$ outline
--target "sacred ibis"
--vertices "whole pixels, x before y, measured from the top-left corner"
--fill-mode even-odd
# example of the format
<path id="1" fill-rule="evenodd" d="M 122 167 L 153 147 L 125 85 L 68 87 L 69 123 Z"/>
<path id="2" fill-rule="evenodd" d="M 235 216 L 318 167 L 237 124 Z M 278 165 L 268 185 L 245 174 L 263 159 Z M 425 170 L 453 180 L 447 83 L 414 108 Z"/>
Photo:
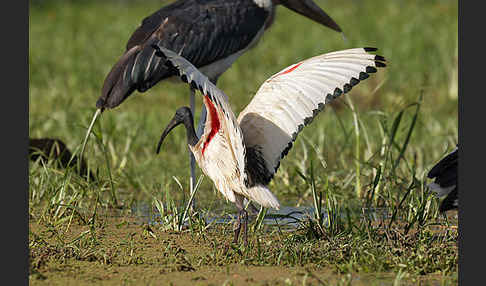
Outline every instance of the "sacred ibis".
<path id="1" fill-rule="evenodd" d="M 457 183 L 458 171 L 458 145 L 454 150 L 448 154 L 432 167 L 427 176 L 429 178 L 435 180 L 427 186 L 435 193 L 437 197 L 447 196 L 441 203 L 439 209 L 440 213 L 458 208 L 458 187 Z"/>
<path id="2" fill-rule="evenodd" d="M 176 75 L 164 65 L 164 59 L 154 56 L 155 50 L 151 45 L 155 44 L 174 51 L 198 67 L 215 85 L 219 76 L 230 67 L 235 60 L 247 50 L 256 44 L 264 32 L 273 22 L 276 6 L 280 4 L 312 20 L 341 33 L 341 28 L 317 5 L 311 0 L 178 0 L 160 9 L 144 19 L 141 24 L 133 33 L 128 41 L 125 51 L 106 76 L 102 89 L 101 95 L 96 102 L 97 110 L 88 129 L 81 151 L 82 156 L 89 135 L 97 117 L 106 109 L 115 108 L 136 90 L 140 92 L 145 92 L 160 81 Z M 204 105 L 201 114 L 197 134 L 201 135 L 206 114 Z M 191 89 L 190 103 L 193 115 L 195 113 L 194 102 L 194 90 Z M 191 178 L 195 184 L 194 163 L 194 158 L 191 156 Z"/>
<path id="3" fill-rule="evenodd" d="M 358 48 L 328 53 L 305 60 L 290 66 L 272 76 L 263 83 L 247 107 L 236 117 L 230 107 L 227 96 L 196 68 L 184 58 L 160 46 L 157 55 L 167 59 L 166 64 L 170 69 L 180 74 L 181 79 L 203 94 L 203 102 L 208 111 L 207 122 L 200 137 L 195 133 L 192 111 L 187 107 L 179 108 L 161 136 L 156 152 L 159 153 L 162 142 L 169 132 L 180 123 L 186 127 L 188 145 L 201 169 L 213 182 L 226 199 L 236 204 L 238 211 L 238 218 L 236 222 L 234 242 L 238 242 L 242 219 L 245 243 L 248 215 L 243 206 L 244 197 L 265 207 L 279 209 L 280 205 L 277 199 L 267 187 L 279 167 L 281 159 L 286 156 L 300 131 L 331 101 L 350 90 L 361 81 L 369 77 L 369 74 L 377 71 L 377 67 L 386 67 L 385 58 L 371 53 L 376 48 Z"/>

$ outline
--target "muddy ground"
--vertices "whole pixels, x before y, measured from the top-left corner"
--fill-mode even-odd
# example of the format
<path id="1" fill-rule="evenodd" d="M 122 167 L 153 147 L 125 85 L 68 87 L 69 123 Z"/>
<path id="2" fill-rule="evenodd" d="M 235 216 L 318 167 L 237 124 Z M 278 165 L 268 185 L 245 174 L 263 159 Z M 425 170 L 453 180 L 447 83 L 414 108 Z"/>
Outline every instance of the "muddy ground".
<path id="1" fill-rule="evenodd" d="M 230 224 L 210 226 L 206 231 L 188 230 L 182 232 L 162 231 L 156 226 L 150 226 L 133 217 L 107 218 L 88 224 L 74 219 L 59 226 L 34 222 L 30 222 L 30 274 L 29 279 L 31 285 L 273 285 L 392 285 L 395 280 L 401 280 L 402 285 L 456 285 L 457 277 L 440 273 L 428 273 L 424 275 L 410 275 L 406 273 L 401 276 L 397 271 L 343 271 L 335 265 L 326 265 L 326 258 L 313 257 L 304 251 L 296 252 L 297 258 L 293 263 L 287 258 L 271 258 L 282 247 L 293 247 L 280 242 L 289 239 L 293 234 L 273 232 L 260 233 L 258 238 L 249 234 L 249 246 L 240 245 L 231 247 L 224 253 L 225 247 L 231 239 L 232 233 Z M 308 243 L 309 253 L 313 252 L 312 248 L 316 247 L 316 253 L 323 251 L 324 241 L 315 241 L 313 245 Z M 335 256 L 344 255 L 339 250 Z"/>

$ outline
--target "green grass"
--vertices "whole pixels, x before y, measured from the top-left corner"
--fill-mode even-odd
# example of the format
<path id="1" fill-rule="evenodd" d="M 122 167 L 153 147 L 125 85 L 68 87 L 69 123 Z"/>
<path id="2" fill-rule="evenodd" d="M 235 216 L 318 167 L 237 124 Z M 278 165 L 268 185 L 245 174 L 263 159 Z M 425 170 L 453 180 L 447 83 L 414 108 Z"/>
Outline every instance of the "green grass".
<path id="1" fill-rule="evenodd" d="M 458 12 L 457 1 L 421 1 L 316 1 L 343 27 L 345 38 L 279 6 L 275 22 L 256 47 L 244 54 L 218 81 L 218 86 L 228 94 L 232 108 L 236 114 L 244 108 L 263 81 L 283 68 L 300 60 L 331 51 L 354 47 L 375 46 L 388 62 L 388 66 L 357 86 L 348 94 L 326 109 L 301 134 L 270 185 L 272 191 L 285 206 L 313 206 L 324 209 L 333 220 L 331 224 L 319 217 L 303 221 L 301 230 L 291 233 L 274 231 L 268 234 L 272 243 L 255 244 L 228 258 L 220 257 L 217 249 L 201 254 L 209 265 L 262 265 L 330 267 L 339 273 L 360 273 L 393 272 L 393 279 L 414 279 L 422 274 L 441 273 L 453 282 L 457 280 L 457 248 L 453 242 L 457 235 L 437 238 L 433 228 L 450 224 L 438 214 L 438 200 L 426 192 L 426 173 L 434 163 L 457 143 L 457 68 Z M 90 250 L 99 253 L 105 248 L 101 222 L 114 205 L 124 207 L 118 216 L 130 216 L 130 206 L 144 203 L 164 211 L 159 229 L 154 229 L 155 235 L 168 231 L 178 231 L 183 217 L 191 223 L 189 232 L 182 232 L 200 243 L 222 243 L 224 236 L 218 236 L 214 225 L 206 225 L 200 218 L 207 212 L 222 214 L 234 211 L 207 178 L 203 179 L 196 195 L 199 212 L 194 216 L 184 214 L 189 197 L 189 165 L 184 130 L 177 129 L 168 137 L 160 154 L 155 155 L 155 148 L 163 128 L 179 106 L 189 105 L 188 86 L 165 81 L 145 93 L 135 93 L 117 108 L 103 113 L 86 148 L 85 156 L 91 169 L 98 173 L 99 182 L 87 182 L 73 172 L 54 169 L 52 163 L 31 163 L 29 169 L 29 205 L 30 223 L 47 227 L 51 232 L 30 232 L 30 251 L 34 256 L 54 245 L 58 247 L 53 256 L 58 263 L 64 248 L 75 249 L 66 260 L 84 258 Z M 159 1 L 31 1 L 29 11 L 29 137 L 58 137 L 72 150 L 79 152 L 105 76 L 123 51 L 128 37 L 144 17 L 162 6 Z M 363 207 L 388 209 L 392 217 L 378 225 L 360 215 Z M 71 228 L 82 230 L 77 241 L 66 240 Z M 38 243 L 56 236 L 57 243 Z M 46 262 L 37 268 L 31 262 L 31 267 L 42 273 Z M 267 227 L 255 227 L 259 234 Z M 196 107 L 202 106 L 198 96 Z"/>

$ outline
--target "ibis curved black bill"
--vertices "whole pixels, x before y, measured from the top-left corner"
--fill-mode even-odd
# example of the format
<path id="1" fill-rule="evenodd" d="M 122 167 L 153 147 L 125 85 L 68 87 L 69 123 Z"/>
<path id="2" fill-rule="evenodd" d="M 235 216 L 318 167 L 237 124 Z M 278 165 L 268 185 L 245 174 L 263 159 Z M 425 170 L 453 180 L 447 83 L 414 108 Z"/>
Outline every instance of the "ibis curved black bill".
<path id="1" fill-rule="evenodd" d="M 161 146 L 166 136 L 168 135 L 171 130 L 177 126 L 182 123 L 182 121 L 178 121 L 175 116 L 170 122 L 166 128 L 163 132 L 158 143 L 156 153 L 159 154 Z"/>
<path id="2" fill-rule="evenodd" d="M 176 112 L 176 113 L 163 132 L 159 141 L 156 152 L 158 154 L 161 146 L 165 138 L 169 133 L 173 129 L 180 124 L 184 124 L 187 134 L 187 140 L 189 145 L 194 146 L 198 143 L 198 139 L 195 132 L 192 113 L 189 107 L 180 107 Z"/>
<path id="3" fill-rule="evenodd" d="M 323 25 L 328 27 L 338 32 L 342 32 L 342 31 L 338 24 L 317 5 L 314 1 L 310 0 L 280 0 L 280 3 L 287 8 L 292 10 Z"/>

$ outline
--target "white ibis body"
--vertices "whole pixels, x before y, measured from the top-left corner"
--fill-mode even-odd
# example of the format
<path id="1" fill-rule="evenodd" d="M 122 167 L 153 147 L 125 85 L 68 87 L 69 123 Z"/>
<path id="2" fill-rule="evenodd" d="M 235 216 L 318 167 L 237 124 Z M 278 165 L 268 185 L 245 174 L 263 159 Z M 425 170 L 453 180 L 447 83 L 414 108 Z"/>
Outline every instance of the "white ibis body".
<path id="1" fill-rule="evenodd" d="M 199 68 L 215 84 L 219 76 L 230 67 L 235 60 L 247 50 L 258 42 L 264 31 L 273 21 L 276 5 L 280 4 L 312 20 L 341 33 L 340 27 L 318 6 L 311 0 L 178 0 L 164 7 L 145 18 L 129 39 L 124 53 L 114 66 L 106 77 L 102 89 L 102 93 L 96 103 L 98 110 L 92 121 L 106 109 L 117 107 L 136 90 L 143 93 L 162 80 L 176 75 L 163 64 L 165 60 L 155 56 L 154 44 L 176 52 Z M 201 135 L 206 113 L 203 105 L 197 133 Z M 191 157 L 191 178 L 195 183 L 194 161 Z M 191 109 L 195 114 L 194 101 L 194 92 L 191 88 Z M 86 134 L 89 136 L 90 128 Z M 87 141 L 87 136 L 82 151 Z"/>
<path id="2" fill-rule="evenodd" d="M 457 183 L 458 173 L 458 145 L 452 152 L 448 154 L 432 167 L 427 176 L 435 181 L 428 185 L 431 190 L 435 193 L 437 197 L 446 197 L 441 203 L 439 209 L 440 213 L 458 208 L 458 187 Z"/>
<path id="3" fill-rule="evenodd" d="M 376 72 L 378 67 L 386 66 L 384 57 L 368 53 L 376 48 L 360 48 L 328 53 L 305 60 L 291 66 L 274 75 L 264 82 L 246 108 L 236 117 L 230 107 L 227 96 L 213 84 L 196 68 L 186 60 L 175 53 L 160 47 L 160 55 L 167 59 L 167 65 L 180 74 L 181 79 L 200 91 L 203 96 L 203 101 L 208 111 L 207 120 L 203 134 L 199 137 L 195 134 L 191 110 L 186 107 L 179 108 L 174 117 L 162 134 L 157 150 L 157 154 L 165 137 L 177 124 L 184 124 L 187 132 L 188 145 L 201 169 L 213 182 L 226 199 L 234 203 L 239 211 L 234 242 L 237 242 L 242 218 L 246 224 L 244 230 L 246 242 L 246 230 L 247 214 L 243 206 L 243 199 L 246 198 L 268 208 L 279 209 L 280 205 L 277 199 L 267 187 L 278 168 L 281 160 L 287 154 L 300 131 L 332 100 L 349 91 L 352 87 L 368 77 L 370 73 Z"/>

